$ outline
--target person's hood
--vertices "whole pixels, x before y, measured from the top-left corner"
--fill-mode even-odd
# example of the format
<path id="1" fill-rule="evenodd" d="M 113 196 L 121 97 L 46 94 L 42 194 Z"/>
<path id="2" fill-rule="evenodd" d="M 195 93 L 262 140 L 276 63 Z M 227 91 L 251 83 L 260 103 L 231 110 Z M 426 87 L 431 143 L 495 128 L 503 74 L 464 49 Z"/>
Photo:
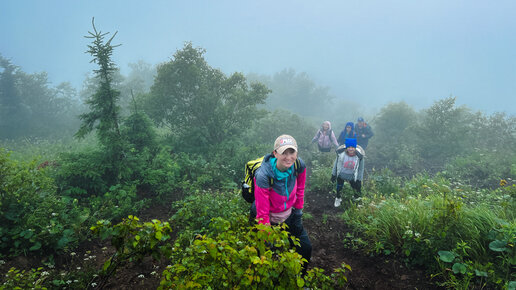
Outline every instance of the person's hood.
<path id="1" fill-rule="evenodd" d="M 329 130 L 333 129 L 331 128 L 331 124 L 330 121 L 324 121 L 321 127 L 321 130 L 323 130 L 323 125 L 326 124 L 328 125 L 328 130 Z"/>
<path id="2" fill-rule="evenodd" d="M 345 126 L 345 129 L 348 125 L 349 126 L 351 127 L 351 131 L 355 130 L 354 129 L 354 123 L 352 122 L 347 122 Z"/>

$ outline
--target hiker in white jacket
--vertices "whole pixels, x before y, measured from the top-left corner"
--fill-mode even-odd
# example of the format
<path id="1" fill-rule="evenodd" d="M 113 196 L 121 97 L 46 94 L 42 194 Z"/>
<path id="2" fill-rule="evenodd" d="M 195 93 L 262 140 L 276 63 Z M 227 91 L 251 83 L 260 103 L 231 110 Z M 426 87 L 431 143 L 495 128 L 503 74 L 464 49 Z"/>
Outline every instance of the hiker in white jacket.
<path id="1" fill-rule="evenodd" d="M 354 198 L 359 197 L 361 190 L 361 182 L 363 178 L 364 168 L 364 159 L 365 151 L 359 146 L 357 146 L 357 140 L 353 138 L 346 138 L 344 145 L 337 148 L 337 156 L 334 163 L 331 180 L 333 182 L 337 181 L 336 192 L 335 207 L 339 207 L 342 201 L 342 194 L 341 192 L 345 181 L 349 182 L 354 192 Z"/>

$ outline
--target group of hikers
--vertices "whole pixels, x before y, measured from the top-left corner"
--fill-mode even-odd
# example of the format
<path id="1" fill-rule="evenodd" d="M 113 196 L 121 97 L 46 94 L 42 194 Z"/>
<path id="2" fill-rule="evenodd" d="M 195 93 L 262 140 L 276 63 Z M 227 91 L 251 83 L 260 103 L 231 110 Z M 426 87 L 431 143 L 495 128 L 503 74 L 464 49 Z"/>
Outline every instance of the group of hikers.
<path id="1" fill-rule="evenodd" d="M 353 198 L 359 198 L 361 193 L 361 188 L 364 171 L 364 162 L 365 150 L 368 145 L 369 139 L 374 135 L 370 126 L 364 120 L 362 116 L 357 119 L 357 126 L 355 127 L 353 122 L 347 122 L 344 129 L 340 133 L 338 138 L 336 138 L 329 121 L 325 121 L 312 139 L 312 143 L 317 142 L 318 147 L 320 152 L 330 152 L 333 145 L 337 154 L 332 171 L 331 182 L 337 182 L 334 206 L 339 207 L 342 202 L 342 191 L 345 181 L 349 182 L 353 191 Z"/>
<path id="2" fill-rule="evenodd" d="M 291 135 L 281 135 L 275 140 L 272 153 L 266 155 L 263 159 L 260 166 L 254 174 L 254 201 L 251 207 L 251 216 L 261 224 L 272 225 L 287 224 L 289 232 L 300 240 L 296 250 L 307 262 L 303 264 L 302 276 L 306 274 L 308 263 L 311 259 L 312 247 L 309 237 L 303 226 L 302 221 L 306 176 L 306 166 L 303 160 L 298 157 L 298 146 L 296 140 Z M 312 143 L 317 142 L 320 152 L 330 152 L 333 145 L 337 154 L 334 164 L 331 178 L 332 182 L 337 182 L 336 190 L 335 207 L 340 207 L 342 200 L 341 192 L 345 181 L 348 181 L 356 194 L 360 195 L 364 169 L 364 158 L 369 139 L 373 136 L 372 128 L 365 123 L 364 119 L 359 117 L 356 128 L 352 122 L 348 122 L 337 139 L 331 128 L 331 122 L 325 121 L 312 140 Z"/>

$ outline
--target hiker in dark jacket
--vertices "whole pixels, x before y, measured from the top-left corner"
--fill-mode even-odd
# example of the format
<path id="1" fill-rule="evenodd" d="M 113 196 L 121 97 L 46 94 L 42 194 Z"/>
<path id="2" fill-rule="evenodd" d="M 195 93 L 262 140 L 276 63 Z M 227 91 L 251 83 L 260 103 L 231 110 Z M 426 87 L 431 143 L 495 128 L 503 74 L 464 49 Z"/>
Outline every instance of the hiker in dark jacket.
<path id="1" fill-rule="evenodd" d="M 336 138 L 331 128 L 331 123 L 328 121 L 324 121 L 321 127 L 316 133 L 312 140 L 312 144 L 313 143 L 317 142 L 318 146 L 320 152 L 330 152 L 331 150 L 332 145 L 334 145 L 336 149 L 339 146 Z"/>
<path id="2" fill-rule="evenodd" d="M 312 246 L 309 238 L 302 224 L 302 210 L 304 206 L 304 199 L 306 176 L 306 164 L 299 158 L 299 167 L 296 171 L 295 164 L 298 151 L 296 140 L 292 136 L 286 135 L 281 135 L 276 140 L 274 144 L 274 151 L 264 157 L 261 165 L 255 174 L 255 189 L 254 187 L 255 200 L 251 212 L 255 214 L 259 223 L 276 225 L 284 223 L 288 225 L 288 231 L 300 240 L 300 246 L 296 246 L 296 251 L 309 262 L 311 258 Z M 303 274 L 305 274 L 307 269 L 308 263 L 303 264 Z"/>
<path id="3" fill-rule="evenodd" d="M 338 141 L 339 146 L 344 145 L 346 137 L 347 138 L 356 138 L 356 134 L 354 130 L 354 123 L 352 122 L 347 122 L 345 127 L 344 130 L 342 130 L 339 136 Z"/>
<path id="4" fill-rule="evenodd" d="M 364 149 L 366 149 L 368 145 L 369 139 L 374 135 L 372 131 L 372 128 L 366 123 L 362 117 L 359 117 L 357 121 L 358 121 L 356 128 L 355 126 L 355 130 L 357 137 L 357 144 L 363 148 Z"/>

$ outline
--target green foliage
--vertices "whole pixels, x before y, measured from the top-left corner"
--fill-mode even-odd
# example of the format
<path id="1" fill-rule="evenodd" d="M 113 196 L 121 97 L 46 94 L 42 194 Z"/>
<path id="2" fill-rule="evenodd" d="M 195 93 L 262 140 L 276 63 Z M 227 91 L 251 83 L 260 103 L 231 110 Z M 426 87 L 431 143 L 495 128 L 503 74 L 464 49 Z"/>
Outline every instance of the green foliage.
<path id="1" fill-rule="evenodd" d="M 466 107 L 456 107 L 455 102 L 456 98 L 450 97 L 438 101 L 432 106 L 426 110 L 419 125 L 415 130 L 416 137 L 415 141 L 418 151 L 431 169 L 438 168 L 445 164 L 448 158 L 469 152 L 475 139 L 473 117 Z"/>
<path id="2" fill-rule="evenodd" d="M 5 274 L 4 281 L 5 281 L 1 286 L 0 284 L 0 289 L 48 289 L 48 288 L 44 286 L 47 281 L 48 277 L 48 272 L 42 272 L 43 267 L 38 267 L 40 268 L 34 269 L 34 268 L 29 271 L 12 268 Z"/>
<path id="3" fill-rule="evenodd" d="M 177 51 L 171 61 L 158 66 L 157 75 L 146 103 L 147 112 L 157 123 L 166 125 L 171 131 L 172 139 L 182 151 L 201 152 L 228 139 L 240 136 L 250 125 L 254 120 L 261 117 L 262 113 L 255 106 L 264 102 L 269 91 L 263 84 L 255 83 L 248 86 L 243 74 L 235 73 L 227 77 L 220 71 L 209 66 L 203 55 L 205 51 L 200 48 L 194 48 L 191 43 L 186 43 L 182 50 Z"/>
<path id="4" fill-rule="evenodd" d="M 453 158 L 451 162 L 447 164 L 445 169 L 444 174 L 448 178 L 466 183 L 475 187 L 486 188 L 497 188 L 500 179 L 507 178 L 511 178 L 516 179 L 516 175 L 512 174 L 507 166 L 507 160 L 516 160 L 516 156 L 514 153 L 510 154 L 501 154 L 495 151 L 490 151 L 479 150 L 467 156 Z"/>
<path id="5" fill-rule="evenodd" d="M 173 206 L 177 211 L 171 218 L 171 222 L 176 226 L 180 236 L 176 242 L 184 246 L 187 245 L 195 234 L 204 234 L 206 233 L 213 218 L 222 218 L 228 220 L 240 219 L 247 220 L 246 216 L 249 212 L 249 205 L 242 199 L 238 190 L 230 191 L 215 192 L 213 193 L 204 191 L 188 195 L 182 200 L 175 202 Z"/>
<path id="6" fill-rule="evenodd" d="M 59 197 L 56 193 L 55 185 L 45 169 L 37 169 L 35 163 L 23 163 L 10 160 L 6 151 L 0 148 L 0 253 L 4 255 L 11 254 L 15 255 L 30 252 L 61 251 L 77 244 L 79 237 L 81 223 L 87 219 L 88 215 L 87 211 L 82 211 L 73 200 Z"/>
<path id="7" fill-rule="evenodd" d="M 312 162 L 310 180 L 308 189 L 309 188 L 310 192 L 321 192 L 329 194 L 333 194 L 335 191 L 335 184 L 331 182 L 332 168 L 326 165 L 319 164 L 318 160 L 313 160 Z"/>
<path id="8" fill-rule="evenodd" d="M 506 213 L 515 211 L 514 203 L 505 190 L 510 186 L 484 193 L 456 183 L 451 183 L 442 177 L 430 178 L 425 175 L 419 175 L 401 186 L 399 192 L 388 195 L 380 194 L 374 187 L 369 189 L 370 196 L 365 198 L 362 204 L 346 211 L 343 216 L 369 243 L 368 249 L 372 252 L 387 254 L 395 253 L 404 257 L 408 264 L 424 265 L 433 270 L 440 268 L 448 286 L 453 285 L 463 287 L 470 284 L 479 285 L 500 285 L 510 280 L 507 267 L 511 267 L 512 248 L 503 246 L 511 244 L 512 227 L 499 227 L 500 220 L 508 217 L 510 222 L 502 222 L 508 225 L 514 224 L 513 215 Z M 441 262 L 452 263 L 448 265 L 436 263 L 435 256 L 440 250 Z M 450 252 L 455 253 L 449 260 Z M 375 194 L 371 196 L 373 189 Z M 447 271 L 451 268 L 452 272 Z"/>
<path id="9" fill-rule="evenodd" d="M 58 160 L 59 165 L 55 173 L 55 179 L 61 193 L 72 198 L 76 198 L 86 203 L 85 199 L 95 195 L 99 195 L 107 191 L 109 187 L 109 183 L 114 181 L 109 179 L 108 171 L 111 164 L 104 163 L 105 157 L 105 153 L 101 151 L 90 148 L 83 151 L 75 152 L 64 152 Z"/>
<path id="10" fill-rule="evenodd" d="M 375 116 L 374 122 L 375 134 L 373 140 L 367 150 L 367 155 L 374 161 L 370 166 L 382 168 L 387 167 L 391 170 L 403 174 L 407 174 L 419 164 L 419 154 L 415 149 L 414 142 L 415 138 L 414 133 L 414 125 L 417 124 L 417 115 L 413 108 L 402 102 L 398 103 L 391 103 L 382 108 L 379 113 Z"/>
<path id="11" fill-rule="evenodd" d="M 514 222 L 509 223 L 505 222 L 500 223 L 499 227 L 495 228 L 490 232 L 488 236 L 490 240 L 492 240 L 489 244 L 489 249 L 497 253 L 496 259 L 501 262 L 495 263 L 499 269 L 499 272 L 506 274 L 502 276 L 504 281 L 516 281 L 516 273 L 512 270 L 516 265 L 516 251 L 515 247 L 516 243 L 516 222 L 512 221 Z"/>
<path id="12" fill-rule="evenodd" d="M 142 209 L 144 206 L 148 205 L 148 201 L 144 199 L 139 199 L 136 194 L 135 186 L 130 186 L 118 184 L 117 185 L 111 186 L 105 194 L 95 197 L 90 197 L 88 200 L 90 204 L 93 219 L 102 219 L 117 220 L 132 213 L 135 213 Z"/>
<path id="13" fill-rule="evenodd" d="M 140 261 L 145 257 L 149 256 L 157 260 L 170 256 L 172 249 L 171 243 L 166 242 L 171 238 L 172 228 L 168 222 L 162 222 L 156 219 L 149 222 L 141 222 L 137 217 L 129 215 L 126 219 L 112 227 L 111 222 L 104 220 L 97 221 L 96 225 L 91 227 L 92 232 L 103 239 L 110 238 L 112 244 L 117 251 L 104 263 L 102 271 L 102 277 L 99 278 L 99 288 L 103 287 L 110 276 L 113 275 L 118 268 L 125 263 L 132 261 Z"/>
<path id="14" fill-rule="evenodd" d="M 177 243 L 174 248 L 174 255 L 181 258 L 174 261 L 163 273 L 159 289 L 194 288 L 212 288 L 216 289 L 229 288 L 264 289 L 299 289 L 305 286 L 326 289 L 331 289 L 334 285 L 333 281 L 322 273 L 318 268 L 308 271 L 306 281 L 301 276 L 302 263 L 306 262 L 290 245 L 290 238 L 284 227 L 259 225 L 249 228 L 244 221 L 235 223 L 235 221 L 216 217 L 211 224 L 210 235 L 197 235 L 189 247 L 183 248 Z M 344 264 L 337 273 L 339 283 L 343 283 L 347 280 L 344 275 L 346 269 L 351 268 Z"/>
<path id="15" fill-rule="evenodd" d="M 146 114 L 141 112 L 135 111 L 125 120 L 121 130 L 122 135 L 126 138 L 129 145 L 130 152 L 142 152 L 146 148 L 150 150 L 151 152 L 155 152 L 157 148 L 157 135 L 154 128 L 151 120 Z"/>
<path id="16" fill-rule="evenodd" d="M 386 168 L 379 171 L 378 172 L 373 169 L 372 173 L 368 179 L 369 190 L 383 196 L 388 196 L 392 194 L 397 195 L 399 194 L 401 185 L 401 178 L 397 177 L 391 170 Z"/>

